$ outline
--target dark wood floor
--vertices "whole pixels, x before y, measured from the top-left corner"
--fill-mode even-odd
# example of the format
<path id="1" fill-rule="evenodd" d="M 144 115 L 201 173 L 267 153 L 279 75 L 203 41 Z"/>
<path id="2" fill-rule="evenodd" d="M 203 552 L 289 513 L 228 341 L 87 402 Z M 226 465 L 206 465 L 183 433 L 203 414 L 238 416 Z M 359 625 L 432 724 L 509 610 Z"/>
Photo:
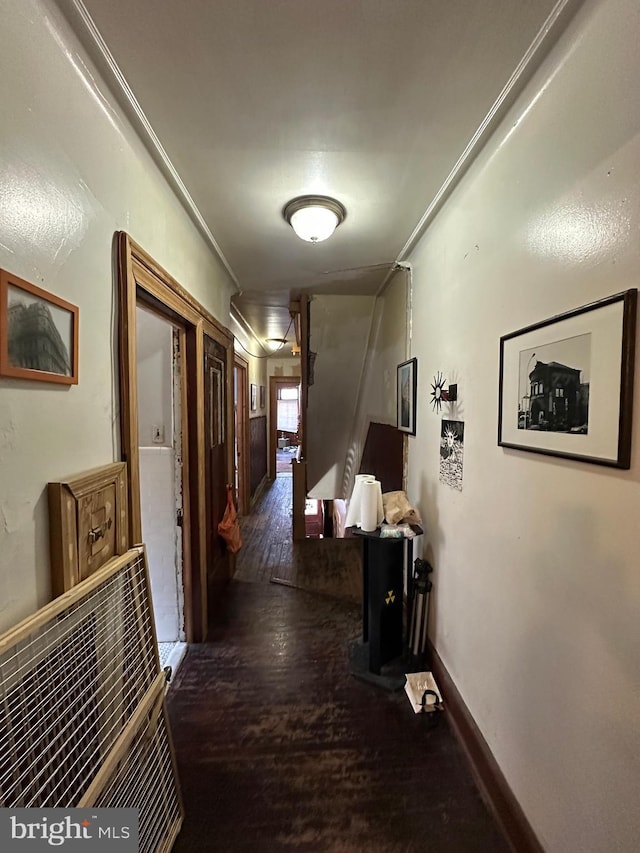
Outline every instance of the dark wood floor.
<path id="1" fill-rule="evenodd" d="M 414 715 L 403 692 L 390 695 L 349 675 L 347 643 L 360 632 L 359 608 L 354 603 L 268 583 L 274 554 L 287 555 L 287 549 L 277 547 L 288 523 L 290 506 L 280 477 L 270 492 L 266 492 L 251 523 L 244 527 L 247 555 L 261 544 L 253 575 L 247 560 L 220 604 L 209 643 L 191 647 L 169 694 L 169 709 L 186 812 L 184 825 L 174 851 L 331 851 L 350 853 L 410 851 L 432 853 L 505 853 L 508 849 L 478 794 L 463 756 L 447 726 L 445 711 L 437 727 L 430 727 L 428 717 Z M 280 496 L 280 518 L 265 519 L 266 509 Z"/>

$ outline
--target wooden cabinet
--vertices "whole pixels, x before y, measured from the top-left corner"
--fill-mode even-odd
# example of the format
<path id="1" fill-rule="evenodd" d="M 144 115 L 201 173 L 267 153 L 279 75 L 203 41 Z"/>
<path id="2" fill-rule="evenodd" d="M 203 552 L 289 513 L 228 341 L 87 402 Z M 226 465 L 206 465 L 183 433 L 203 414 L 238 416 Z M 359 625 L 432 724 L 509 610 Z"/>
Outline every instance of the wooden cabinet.
<path id="1" fill-rule="evenodd" d="M 53 596 L 58 596 L 91 575 L 111 558 L 125 553 L 129 548 L 126 475 L 126 463 L 120 462 L 94 469 L 63 481 L 49 483 L 48 488 L 50 531 L 50 554 Z"/>

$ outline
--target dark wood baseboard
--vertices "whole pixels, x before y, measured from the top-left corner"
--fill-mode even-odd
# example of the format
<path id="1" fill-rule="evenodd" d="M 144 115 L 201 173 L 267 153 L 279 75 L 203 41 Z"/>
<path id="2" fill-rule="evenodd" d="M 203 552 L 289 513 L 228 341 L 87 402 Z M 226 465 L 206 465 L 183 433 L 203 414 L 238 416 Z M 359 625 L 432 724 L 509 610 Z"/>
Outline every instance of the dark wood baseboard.
<path id="1" fill-rule="evenodd" d="M 544 853 L 543 849 L 490 750 L 488 745 L 437 652 L 430 644 L 430 656 L 433 674 L 440 689 L 452 730 L 465 751 L 473 773 L 482 795 L 493 813 L 505 836 L 515 853 Z"/>

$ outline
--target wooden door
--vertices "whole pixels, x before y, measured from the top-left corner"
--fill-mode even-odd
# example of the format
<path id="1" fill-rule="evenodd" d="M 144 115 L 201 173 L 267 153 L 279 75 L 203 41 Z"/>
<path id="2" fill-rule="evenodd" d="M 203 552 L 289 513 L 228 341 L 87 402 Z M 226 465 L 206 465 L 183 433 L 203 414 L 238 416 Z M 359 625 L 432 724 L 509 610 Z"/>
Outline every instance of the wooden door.
<path id="1" fill-rule="evenodd" d="M 249 446 L 248 376 L 248 364 L 235 353 L 234 372 L 234 406 L 235 438 L 234 459 L 236 471 L 236 494 L 239 514 L 245 514 L 249 513 L 249 492 L 250 474 L 249 469 L 250 455 L 248 450 Z"/>
<path id="2" fill-rule="evenodd" d="M 207 581 L 208 607 L 209 614 L 214 613 L 221 590 L 229 579 L 229 562 L 224 542 L 217 532 L 218 523 L 222 520 L 226 504 L 227 464 L 227 453 L 229 437 L 227 433 L 226 402 L 227 385 L 226 378 L 226 351 L 223 346 L 205 335 L 204 340 L 204 363 L 205 465 Z"/>

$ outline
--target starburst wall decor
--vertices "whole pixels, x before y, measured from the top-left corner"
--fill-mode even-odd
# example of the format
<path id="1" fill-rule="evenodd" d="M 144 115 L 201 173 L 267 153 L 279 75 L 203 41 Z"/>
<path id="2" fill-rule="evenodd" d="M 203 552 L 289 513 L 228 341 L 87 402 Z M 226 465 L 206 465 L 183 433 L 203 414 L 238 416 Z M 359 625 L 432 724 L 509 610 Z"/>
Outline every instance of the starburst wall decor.
<path id="1" fill-rule="evenodd" d="M 445 388 L 446 380 L 440 371 L 434 377 L 431 385 L 432 389 L 431 396 L 432 411 L 441 412 L 442 402 L 455 402 L 457 399 L 457 384 L 450 385 L 448 388 Z"/>

